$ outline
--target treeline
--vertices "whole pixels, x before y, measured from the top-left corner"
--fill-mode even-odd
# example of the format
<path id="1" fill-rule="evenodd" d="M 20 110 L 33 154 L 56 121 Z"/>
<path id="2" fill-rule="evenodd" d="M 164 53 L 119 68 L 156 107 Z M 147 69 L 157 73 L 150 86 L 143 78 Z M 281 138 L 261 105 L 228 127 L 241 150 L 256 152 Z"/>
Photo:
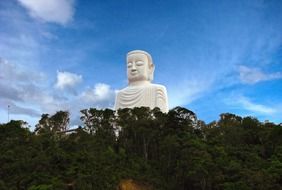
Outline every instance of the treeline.
<path id="1" fill-rule="evenodd" d="M 277 190 L 282 189 L 282 127 L 273 123 L 263 123 L 252 117 L 242 117 L 227 113 L 221 115 L 218 121 L 207 124 L 197 119 L 194 113 L 184 108 L 177 107 L 164 114 L 157 109 L 151 110 L 142 106 L 142 108 L 124 109 L 115 112 L 109 109 L 99 110 L 92 108 L 81 111 L 81 119 L 84 124 L 76 130 L 67 132 L 67 128 L 69 121 L 69 113 L 61 111 L 53 115 L 43 114 L 34 131 L 29 131 L 25 122 L 21 121 L 10 121 L 9 123 L 0 125 L 0 190 L 60 190 L 67 189 L 90 190 L 113 190 L 118 189 L 119 184 L 122 180 L 129 179 L 142 183 L 143 189 L 170 190 L 187 190 L 191 189 L 212 190 L 262 190 L 273 189 Z"/>

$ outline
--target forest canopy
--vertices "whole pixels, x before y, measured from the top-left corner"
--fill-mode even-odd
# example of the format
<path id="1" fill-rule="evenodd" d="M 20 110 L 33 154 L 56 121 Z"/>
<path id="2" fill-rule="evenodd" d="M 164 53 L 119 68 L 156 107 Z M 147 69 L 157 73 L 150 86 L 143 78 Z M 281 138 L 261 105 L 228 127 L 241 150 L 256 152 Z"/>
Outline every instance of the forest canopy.
<path id="1" fill-rule="evenodd" d="M 34 131 L 30 131 L 25 122 L 13 120 L 5 124 L 0 124 L 0 189 L 19 190 L 49 190 L 74 189 L 89 190 L 93 189 L 106 190 L 122 189 L 119 185 L 121 181 L 129 179 L 142 184 L 143 189 L 172 190 L 200 189 L 205 190 L 221 190 L 282 189 L 282 126 L 269 122 L 261 122 L 253 117 L 242 117 L 228 113 L 221 114 L 219 120 L 208 124 L 198 119 L 193 112 L 181 107 L 177 107 L 164 114 L 158 108 L 151 110 L 145 107 L 130 109 L 122 109 L 115 111 L 108 109 L 101 110 L 93 108 L 81 110 L 81 118 L 83 125 L 74 130 L 68 130 L 69 120 L 69 112 L 59 111 L 53 115 L 43 114 Z"/>

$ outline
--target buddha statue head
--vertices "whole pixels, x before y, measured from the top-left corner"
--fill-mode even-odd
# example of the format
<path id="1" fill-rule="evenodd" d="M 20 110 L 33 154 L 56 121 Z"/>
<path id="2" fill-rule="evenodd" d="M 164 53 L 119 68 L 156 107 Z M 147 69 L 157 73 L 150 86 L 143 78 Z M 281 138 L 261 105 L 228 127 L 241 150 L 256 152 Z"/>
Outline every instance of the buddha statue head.
<path id="1" fill-rule="evenodd" d="M 128 52 L 127 57 L 127 75 L 129 84 L 138 84 L 149 83 L 153 80 L 154 68 L 155 68 L 153 63 L 152 58 L 149 53 L 146 52 L 141 50 L 136 50 Z"/>

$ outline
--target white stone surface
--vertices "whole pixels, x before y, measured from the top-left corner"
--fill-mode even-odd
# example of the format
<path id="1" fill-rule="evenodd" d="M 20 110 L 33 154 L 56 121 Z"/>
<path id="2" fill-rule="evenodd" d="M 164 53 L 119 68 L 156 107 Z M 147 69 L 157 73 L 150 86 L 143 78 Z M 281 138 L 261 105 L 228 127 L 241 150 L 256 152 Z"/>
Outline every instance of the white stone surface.
<path id="1" fill-rule="evenodd" d="M 116 98 L 115 105 L 115 109 L 139 107 L 143 106 L 152 108 L 159 107 L 162 112 L 168 112 L 168 103 L 167 92 L 165 86 L 157 84 L 152 84 L 153 76 L 155 67 L 152 60 L 150 54 L 144 51 L 140 50 L 135 50 L 127 53 L 127 68 L 128 86 L 117 93 Z"/>

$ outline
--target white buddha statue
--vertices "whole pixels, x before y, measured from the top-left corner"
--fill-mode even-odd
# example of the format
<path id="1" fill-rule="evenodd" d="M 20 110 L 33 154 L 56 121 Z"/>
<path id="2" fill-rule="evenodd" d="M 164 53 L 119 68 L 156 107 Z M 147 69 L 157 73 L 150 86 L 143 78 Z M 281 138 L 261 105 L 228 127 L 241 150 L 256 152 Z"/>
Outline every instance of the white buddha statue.
<path id="1" fill-rule="evenodd" d="M 157 84 L 152 84 L 151 82 L 153 79 L 154 70 L 155 68 L 150 54 L 144 51 L 139 50 L 135 50 L 131 51 L 127 54 L 127 68 L 128 86 L 117 93 L 115 103 L 115 109 L 126 108 L 140 107 L 144 106 L 145 107 L 149 107 L 152 109 L 156 107 L 160 108 L 161 112 L 168 113 L 168 101 L 167 94 L 165 86 Z"/>

